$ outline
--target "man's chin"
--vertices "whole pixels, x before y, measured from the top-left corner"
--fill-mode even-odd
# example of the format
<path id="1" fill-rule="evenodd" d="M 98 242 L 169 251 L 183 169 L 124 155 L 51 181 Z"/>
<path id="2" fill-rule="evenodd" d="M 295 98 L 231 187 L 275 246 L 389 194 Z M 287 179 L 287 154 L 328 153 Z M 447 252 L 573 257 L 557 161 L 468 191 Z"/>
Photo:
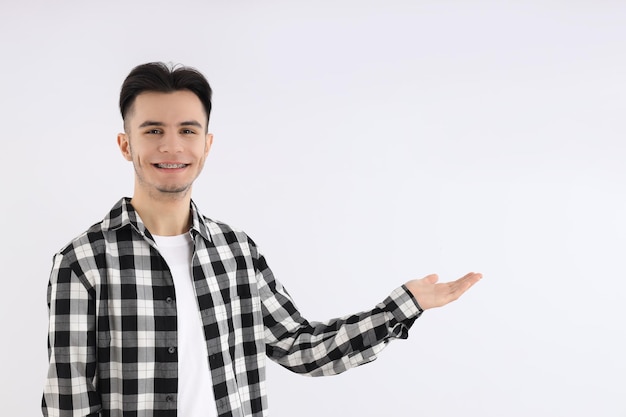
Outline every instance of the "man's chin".
<path id="1" fill-rule="evenodd" d="M 176 187 L 175 186 L 169 187 L 165 187 L 157 188 L 157 190 L 161 193 L 167 195 L 174 196 L 181 195 L 179 196 L 185 195 L 187 194 L 191 187 L 188 185 L 184 186 L 182 186 Z"/>

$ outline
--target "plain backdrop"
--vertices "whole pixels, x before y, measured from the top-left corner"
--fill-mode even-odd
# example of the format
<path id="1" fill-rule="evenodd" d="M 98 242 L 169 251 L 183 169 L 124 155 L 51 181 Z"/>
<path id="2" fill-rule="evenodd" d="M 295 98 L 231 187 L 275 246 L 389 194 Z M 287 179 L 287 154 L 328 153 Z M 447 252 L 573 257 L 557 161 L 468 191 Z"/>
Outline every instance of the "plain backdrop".
<path id="1" fill-rule="evenodd" d="M 52 255 L 71 239 L 102 218 L 120 197 L 132 195 L 133 167 L 122 158 L 114 140 L 122 125 L 117 106 L 120 84 L 133 66 L 154 60 L 190 65 L 205 73 L 215 91 L 210 129 L 216 138 L 202 177 L 194 185 L 194 198 L 206 215 L 246 231 L 260 246 L 274 272 L 291 293 L 305 317 L 318 321 L 371 308 L 406 280 L 437 272 L 444 282 L 475 270 L 486 277 L 461 299 L 445 308 L 426 312 L 414 325 L 407 341 L 393 341 L 377 361 L 338 376 L 314 379 L 292 374 L 272 363 L 268 367 L 270 412 L 274 416 L 508 416 L 626 416 L 625 294 L 626 206 L 625 120 L 626 100 L 626 3 L 620 0 L 558 1 L 335 0 L 331 1 L 74 1 L 0 0 L 0 94 L 2 206 L 1 390 L 2 416 L 37 416 L 47 365 L 47 323 L 46 290 Z"/>

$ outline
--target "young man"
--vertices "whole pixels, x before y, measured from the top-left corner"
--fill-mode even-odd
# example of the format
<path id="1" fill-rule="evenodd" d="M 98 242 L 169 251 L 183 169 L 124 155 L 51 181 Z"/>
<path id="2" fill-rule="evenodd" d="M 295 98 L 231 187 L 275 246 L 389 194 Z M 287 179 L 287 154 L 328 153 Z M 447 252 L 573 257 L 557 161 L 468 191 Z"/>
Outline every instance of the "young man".
<path id="1" fill-rule="evenodd" d="M 123 83 L 119 102 L 125 130 L 117 139 L 122 155 L 135 166 L 134 197 L 121 199 L 103 220 L 72 241 L 55 255 L 48 290 L 49 317 L 49 369 L 42 402 L 44 416 L 178 416 L 189 417 L 209 416 L 266 417 L 265 356 L 295 372 L 317 376 L 335 374 L 374 360 L 388 341 L 407 337 L 409 328 L 425 309 L 442 306 L 456 299 L 482 277 L 472 272 L 454 282 L 438 284 L 436 274 L 406 283 L 370 311 L 324 323 L 310 322 L 301 317 L 286 290 L 274 277 L 253 241 L 244 233 L 203 216 L 191 199 L 192 184 L 202 170 L 214 137 L 207 131 L 211 105 L 211 90 L 205 78 L 191 67 L 172 68 L 160 63 L 150 63 L 134 68 Z"/>

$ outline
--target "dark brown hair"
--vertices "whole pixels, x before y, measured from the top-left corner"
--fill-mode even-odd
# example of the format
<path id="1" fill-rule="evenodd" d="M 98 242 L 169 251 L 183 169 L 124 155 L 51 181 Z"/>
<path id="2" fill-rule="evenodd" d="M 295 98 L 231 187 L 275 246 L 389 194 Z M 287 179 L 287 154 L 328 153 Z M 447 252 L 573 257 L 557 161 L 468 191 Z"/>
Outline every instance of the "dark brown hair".
<path id="1" fill-rule="evenodd" d="M 211 104 L 212 90 L 207 80 L 200 72 L 193 68 L 180 65 L 168 65 L 162 62 L 152 62 L 137 66 L 131 71 L 124 81 L 121 88 L 119 104 L 122 117 L 124 122 L 128 113 L 131 109 L 136 97 L 143 92 L 149 91 L 166 93 L 184 90 L 189 90 L 197 96 L 203 105 L 207 118 L 207 128 L 211 110 Z"/>

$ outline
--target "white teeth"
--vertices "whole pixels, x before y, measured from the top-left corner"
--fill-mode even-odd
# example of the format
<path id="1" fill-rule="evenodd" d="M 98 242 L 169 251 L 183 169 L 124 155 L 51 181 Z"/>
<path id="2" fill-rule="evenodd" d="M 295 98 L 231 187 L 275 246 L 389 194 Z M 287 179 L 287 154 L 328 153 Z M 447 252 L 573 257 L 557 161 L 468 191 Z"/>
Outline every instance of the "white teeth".
<path id="1" fill-rule="evenodd" d="M 187 165 L 185 164 L 180 164 L 164 163 L 160 163 L 155 165 L 160 168 L 167 168 L 171 169 L 178 168 L 183 168 Z"/>

